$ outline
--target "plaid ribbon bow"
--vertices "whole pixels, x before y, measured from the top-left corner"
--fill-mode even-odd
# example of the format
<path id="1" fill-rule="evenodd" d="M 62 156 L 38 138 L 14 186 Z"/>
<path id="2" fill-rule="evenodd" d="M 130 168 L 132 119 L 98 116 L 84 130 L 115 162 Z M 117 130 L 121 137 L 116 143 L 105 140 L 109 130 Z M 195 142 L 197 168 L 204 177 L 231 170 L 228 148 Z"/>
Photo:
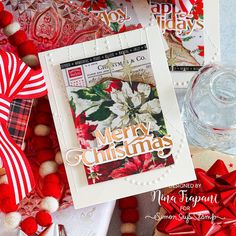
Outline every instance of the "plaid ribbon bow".
<path id="1" fill-rule="evenodd" d="M 9 184 L 12 188 L 14 193 L 15 201 L 17 204 L 31 191 L 34 186 L 34 178 L 29 164 L 24 154 L 17 144 L 13 140 L 10 135 L 7 128 L 7 123 L 9 116 L 11 100 L 18 98 L 25 99 L 31 99 L 46 95 L 47 91 L 45 82 L 41 70 L 33 70 L 20 60 L 16 55 L 0 50 L 0 154 L 8 179 Z"/>
<path id="2" fill-rule="evenodd" d="M 173 1 L 173 5 L 174 3 L 178 9 L 184 12 L 188 13 L 192 10 L 193 6 L 197 0 L 171 0 Z"/>

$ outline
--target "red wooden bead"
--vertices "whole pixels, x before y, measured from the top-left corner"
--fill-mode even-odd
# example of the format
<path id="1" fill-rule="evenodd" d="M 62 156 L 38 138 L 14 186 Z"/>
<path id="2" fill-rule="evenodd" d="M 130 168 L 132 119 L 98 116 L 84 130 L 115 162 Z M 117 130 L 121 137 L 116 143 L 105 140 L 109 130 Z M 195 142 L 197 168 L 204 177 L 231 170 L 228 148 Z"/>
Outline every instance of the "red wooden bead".
<path id="1" fill-rule="evenodd" d="M 2 2 L 0 2 L 0 12 L 4 10 L 4 6 Z"/>
<path id="2" fill-rule="evenodd" d="M 57 173 L 53 173 L 51 174 L 50 174 L 44 177 L 44 181 L 45 185 L 47 183 L 53 183 L 59 185 L 60 185 L 61 182 L 60 179 L 59 175 Z"/>
<path id="3" fill-rule="evenodd" d="M 49 196 L 53 197 L 57 199 L 60 199 L 62 193 L 61 192 L 61 188 L 58 184 L 52 183 L 46 183 L 43 185 L 42 192 L 44 196 Z"/>
<path id="4" fill-rule="evenodd" d="M 49 212 L 45 211 L 39 211 L 36 215 L 36 221 L 40 226 L 45 227 L 50 225 L 51 223 L 52 225 L 52 218 Z"/>
<path id="5" fill-rule="evenodd" d="M 4 198 L 4 199 L 0 201 L 0 208 L 2 212 L 7 213 L 8 213 L 12 212 L 17 211 L 18 207 L 15 203 L 14 199 L 10 196 L 8 198 Z"/>
<path id="6" fill-rule="evenodd" d="M 36 219 L 35 221 L 34 217 L 29 217 L 27 218 L 21 222 L 21 226 L 20 224 L 22 231 L 23 231 L 28 235 L 34 235 L 32 234 L 36 233 L 38 227 L 37 224 Z"/>
<path id="7" fill-rule="evenodd" d="M 119 208 L 121 209 L 132 208 L 136 208 L 138 205 L 137 198 L 133 196 L 129 196 L 131 197 L 127 197 L 119 200 Z"/>
<path id="8" fill-rule="evenodd" d="M 124 209 L 123 211 L 122 209 L 121 216 L 121 221 L 125 223 L 136 223 L 139 219 L 139 212 L 135 209 Z"/>
<path id="9" fill-rule="evenodd" d="M 0 12 L 0 27 L 3 28 L 12 23 L 13 17 L 13 16 L 10 12 L 3 10 L 1 11 Z"/>
<path id="10" fill-rule="evenodd" d="M 21 44 L 19 45 L 17 49 L 18 49 L 18 53 L 20 57 L 23 57 L 27 55 L 37 55 L 38 52 L 37 47 L 32 40 L 29 40 L 25 41 Z"/>
<path id="11" fill-rule="evenodd" d="M 53 150 L 49 149 L 43 149 L 38 151 L 36 159 L 37 159 L 37 160 L 40 164 L 46 161 L 53 160 L 55 155 Z"/>
<path id="12" fill-rule="evenodd" d="M 21 44 L 27 40 L 27 36 L 25 32 L 22 30 L 18 30 L 17 32 L 12 35 L 8 38 L 9 42 L 14 46 L 17 47 Z"/>

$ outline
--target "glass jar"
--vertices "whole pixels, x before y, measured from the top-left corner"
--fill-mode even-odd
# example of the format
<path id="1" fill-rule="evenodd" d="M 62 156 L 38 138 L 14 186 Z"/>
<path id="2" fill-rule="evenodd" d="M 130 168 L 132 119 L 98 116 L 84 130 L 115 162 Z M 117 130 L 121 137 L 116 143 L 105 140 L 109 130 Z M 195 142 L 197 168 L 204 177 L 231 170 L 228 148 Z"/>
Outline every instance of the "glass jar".
<path id="1" fill-rule="evenodd" d="M 223 66 L 216 64 L 211 64 L 202 68 L 191 81 L 188 87 L 184 101 L 184 105 L 182 113 L 182 117 L 189 143 L 193 145 L 220 151 L 231 154 L 236 153 L 236 68 Z"/>

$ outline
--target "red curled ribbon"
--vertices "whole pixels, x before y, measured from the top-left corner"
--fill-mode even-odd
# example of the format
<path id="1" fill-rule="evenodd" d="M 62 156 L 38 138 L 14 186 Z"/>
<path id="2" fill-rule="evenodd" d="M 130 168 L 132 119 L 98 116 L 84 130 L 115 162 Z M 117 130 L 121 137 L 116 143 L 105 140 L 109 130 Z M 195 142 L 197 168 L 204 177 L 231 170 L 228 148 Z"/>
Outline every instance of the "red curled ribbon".
<path id="1" fill-rule="evenodd" d="M 188 13 L 192 10 L 193 6 L 197 0 L 172 0 L 173 2 L 173 4 L 175 4 L 177 8 L 178 9 L 184 12 Z"/>
<path id="2" fill-rule="evenodd" d="M 0 157 L 2 160 L 8 179 L 9 185 L 12 187 L 16 204 L 17 204 L 31 191 L 34 186 L 34 178 L 29 164 L 27 159 L 22 151 L 12 139 L 7 129 L 7 122 L 10 109 L 10 104 L 12 100 L 17 98 L 26 99 L 31 99 L 46 95 L 47 91 L 46 86 L 41 70 L 33 70 L 20 60 L 16 55 L 0 50 Z"/>
<path id="3" fill-rule="evenodd" d="M 167 212 L 158 223 L 156 227 L 158 231 L 170 235 L 180 235 L 211 236 L 211 235 L 218 236 L 235 235 L 236 231 L 236 170 L 229 173 L 223 161 L 218 159 L 207 172 L 201 169 L 195 169 L 197 180 L 189 183 L 194 188 L 187 188 L 183 189 L 177 188 L 167 195 L 172 200 L 168 202 L 164 201 L 161 201 L 161 205 Z"/>

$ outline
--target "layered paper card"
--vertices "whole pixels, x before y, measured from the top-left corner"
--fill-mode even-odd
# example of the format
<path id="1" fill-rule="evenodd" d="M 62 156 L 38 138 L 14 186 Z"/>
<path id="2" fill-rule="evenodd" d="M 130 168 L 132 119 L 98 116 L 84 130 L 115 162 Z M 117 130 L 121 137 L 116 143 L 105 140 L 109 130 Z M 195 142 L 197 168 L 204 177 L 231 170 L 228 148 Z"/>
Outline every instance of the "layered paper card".
<path id="1" fill-rule="evenodd" d="M 219 12 L 219 0 L 198 0 L 193 4 L 188 0 L 148 0 L 132 0 L 136 12 L 139 19 L 143 26 L 158 24 L 160 27 L 169 48 L 166 54 L 168 60 L 168 64 L 174 81 L 175 87 L 181 88 L 186 87 L 189 81 L 197 70 L 207 63 L 218 61 L 220 59 Z"/>
<path id="2" fill-rule="evenodd" d="M 54 118 L 60 144 L 74 202 L 76 208 L 84 207 L 161 188 L 195 179 L 193 167 L 183 127 L 167 62 L 165 58 L 165 52 L 162 42 L 161 33 L 157 26 L 140 29 L 46 52 L 40 54 L 41 65 L 48 84 L 49 98 Z"/>

